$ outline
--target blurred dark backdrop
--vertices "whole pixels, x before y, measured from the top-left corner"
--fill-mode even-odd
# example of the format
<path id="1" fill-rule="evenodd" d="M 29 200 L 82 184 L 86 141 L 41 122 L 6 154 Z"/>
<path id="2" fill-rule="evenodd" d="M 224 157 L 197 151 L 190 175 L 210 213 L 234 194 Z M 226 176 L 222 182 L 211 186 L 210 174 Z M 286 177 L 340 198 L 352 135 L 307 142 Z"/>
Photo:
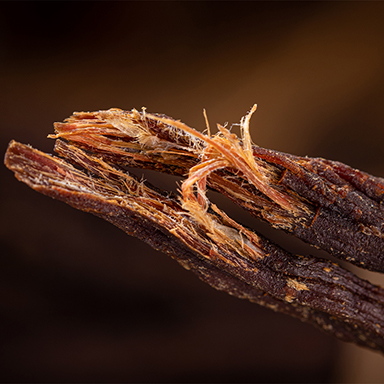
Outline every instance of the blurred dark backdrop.
<path id="1" fill-rule="evenodd" d="M 259 145 L 300 155 L 319 156 L 342 161 L 376 175 L 384 175 L 383 129 L 384 117 L 384 3 L 376 2 L 28 2 L 0 3 L 0 107 L 1 119 L 0 142 L 2 154 L 11 138 L 52 153 L 53 141 L 46 139 L 54 121 L 61 121 L 75 111 L 106 109 L 113 107 L 126 109 L 146 107 L 148 111 L 165 113 L 199 129 L 204 129 L 202 109 L 206 108 L 211 123 L 235 123 L 257 102 L 258 109 L 251 122 L 253 140 Z M 0 381 L 192 382 L 316 382 L 343 381 L 353 367 L 344 356 L 344 345 L 305 324 L 214 290 L 170 259 L 99 219 L 38 194 L 16 181 L 4 165 L 0 170 L 1 183 L 0 330 Z M 326 256 L 261 226 L 268 236 L 277 237 L 289 250 Z M 255 227 L 261 225 L 219 198 L 213 196 L 233 217 Z M 174 188 L 175 180 L 152 174 L 150 181 L 165 188 Z"/>

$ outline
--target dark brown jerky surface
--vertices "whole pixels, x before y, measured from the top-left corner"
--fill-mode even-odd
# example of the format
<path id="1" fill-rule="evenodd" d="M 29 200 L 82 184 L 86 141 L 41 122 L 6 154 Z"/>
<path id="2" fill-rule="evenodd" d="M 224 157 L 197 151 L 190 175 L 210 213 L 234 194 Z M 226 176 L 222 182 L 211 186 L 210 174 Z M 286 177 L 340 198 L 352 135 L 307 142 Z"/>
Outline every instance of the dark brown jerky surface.
<path id="1" fill-rule="evenodd" d="M 118 166 L 108 163 L 100 153 L 95 155 L 78 147 L 58 141 L 61 154 L 75 164 L 77 169 L 64 160 L 47 155 L 30 147 L 14 142 L 10 144 L 5 161 L 7 167 L 13 171 L 18 179 L 37 191 L 65 202 L 78 209 L 92 213 L 114 224 L 129 234 L 137 237 L 159 250 L 172 256 L 183 266 L 197 274 L 199 278 L 216 288 L 287 314 L 312 324 L 342 340 L 349 341 L 374 349 L 384 351 L 384 290 L 365 281 L 329 261 L 293 255 L 283 250 L 258 234 L 251 235 L 243 247 L 234 248 L 230 246 L 239 234 L 239 228 L 218 212 L 206 212 L 207 217 L 219 227 L 223 227 L 222 237 L 218 237 L 182 207 L 172 195 L 156 190 L 133 177 Z M 228 175 L 224 175 L 215 177 L 226 179 Z"/>

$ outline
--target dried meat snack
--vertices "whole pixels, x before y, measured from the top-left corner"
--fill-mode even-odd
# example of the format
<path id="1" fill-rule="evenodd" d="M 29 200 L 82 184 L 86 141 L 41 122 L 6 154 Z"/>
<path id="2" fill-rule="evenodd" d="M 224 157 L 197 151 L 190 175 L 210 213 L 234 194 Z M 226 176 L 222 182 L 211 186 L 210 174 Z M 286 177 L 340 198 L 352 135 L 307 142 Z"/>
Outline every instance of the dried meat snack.
<path id="1" fill-rule="evenodd" d="M 17 178 L 39 192 L 63 201 L 78 209 L 93 213 L 176 259 L 181 265 L 197 274 L 199 278 L 216 288 L 308 322 L 340 339 L 384 352 L 384 290 L 363 280 L 330 261 L 291 254 L 262 236 L 236 222 L 208 200 L 205 189 L 213 188 L 227 196 L 255 216 L 343 259 L 373 270 L 383 271 L 382 250 L 382 199 L 383 181 L 342 164 L 321 159 L 303 158 L 257 147 L 250 142 L 249 120 L 256 107 L 241 121 L 242 140 L 220 125 L 217 135 L 203 134 L 166 116 L 114 109 L 106 111 L 76 113 L 65 122 L 55 124 L 56 151 L 61 157 L 54 157 L 17 142 L 10 142 L 4 162 Z M 126 170 L 126 166 L 146 168 L 184 176 L 180 197 L 158 189 L 137 179 Z"/>
<path id="2" fill-rule="evenodd" d="M 161 115 L 149 115 L 143 112 L 112 109 L 90 113 L 76 113 L 65 122 L 55 124 L 56 138 L 62 138 L 73 144 L 99 154 L 113 163 L 145 168 L 185 176 L 193 169 L 201 175 L 205 173 L 204 179 L 207 186 L 225 195 L 253 215 L 267 222 L 274 227 L 285 231 L 318 248 L 323 249 L 336 257 L 372 271 L 384 272 L 384 180 L 351 168 L 341 163 L 317 158 L 301 157 L 259 147 L 251 144 L 248 127 L 251 112 L 242 121 L 242 140 L 231 134 L 227 128 L 219 126 L 219 133 L 214 136 L 205 135 L 180 122 Z M 57 140 L 56 150 L 60 154 L 61 141 Z"/>

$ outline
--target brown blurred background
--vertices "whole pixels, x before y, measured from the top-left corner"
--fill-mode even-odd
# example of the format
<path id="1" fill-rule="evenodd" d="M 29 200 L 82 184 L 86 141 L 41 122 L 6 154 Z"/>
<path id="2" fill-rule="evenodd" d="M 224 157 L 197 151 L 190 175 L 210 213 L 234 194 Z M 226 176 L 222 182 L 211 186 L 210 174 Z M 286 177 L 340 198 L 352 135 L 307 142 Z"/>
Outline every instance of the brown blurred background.
<path id="1" fill-rule="evenodd" d="M 257 102 L 258 109 L 251 122 L 253 140 L 259 145 L 300 155 L 319 156 L 342 161 L 376 175 L 384 176 L 384 3 L 373 2 L 61 2 L 0 3 L 1 154 L 12 138 L 51 153 L 54 141 L 46 139 L 54 121 L 61 121 L 73 112 L 119 107 L 125 109 L 147 107 L 147 111 L 165 113 L 199 129 L 204 129 L 202 109 L 206 107 L 211 124 L 236 123 Z M 143 382 L 384 382 L 383 356 L 335 340 L 306 324 L 214 290 L 170 259 L 99 219 L 36 193 L 16 180 L 4 166 L 0 170 L 1 183 L 0 330 L 0 381 Z M 214 195 L 217 202 L 235 218 L 262 231 L 295 252 L 326 256 L 285 236 L 274 233 Z M 175 180 L 148 173 L 151 182 L 165 188 L 175 188 Z M 373 281 L 384 284 L 380 275 L 357 272 Z"/>

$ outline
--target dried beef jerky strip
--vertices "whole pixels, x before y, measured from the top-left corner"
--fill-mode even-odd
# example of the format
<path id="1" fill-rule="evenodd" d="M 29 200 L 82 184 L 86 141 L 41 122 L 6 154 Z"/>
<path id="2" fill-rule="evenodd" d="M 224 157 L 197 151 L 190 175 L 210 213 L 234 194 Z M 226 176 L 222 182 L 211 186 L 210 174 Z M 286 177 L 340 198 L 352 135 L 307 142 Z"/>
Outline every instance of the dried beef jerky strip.
<path id="1" fill-rule="evenodd" d="M 372 177 L 338 163 L 300 157 L 253 146 L 252 151 L 258 170 L 265 175 L 264 182 L 260 183 L 279 195 L 272 198 L 252 184 L 247 176 L 237 169 L 238 165 L 228 162 L 227 168 L 214 170 L 206 180 L 208 186 L 219 191 L 247 210 L 253 215 L 266 221 L 273 226 L 284 230 L 317 247 L 321 248 L 342 259 L 347 260 L 361 267 L 376 271 L 384 271 L 383 207 L 380 203 L 383 189 L 382 179 Z M 129 112 L 114 109 L 92 113 L 76 113 L 64 123 L 57 123 L 55 127 L 57 136 L 102 155 L 104 159 L 116 163 L 152 169 L 179 175 L 186 175 L 191 168 L 202 162 L 209 138 L 203 136 L 195 137 L 192 129 L 186 132 L 186 126 L 161 115 L 151 116 L 135 111 Z M 278 203 L 288 198 L 290 202 L 285 207 Z M 293 206 L 302 207 L 295 212 L 289 208 Z M 56 150 L 60 153 L 60 141 L 58 141 Z M 223 137 L 222 133 L 213 138 L 217 140 Z M 217 158 L 223 157 L 221 153 L 216 153 Z M 231 145 L 231 138 L 224 138 Z"/>
<path id="2" fill-rule="evenodd" d="M 358 278 L 351 273 L 328 261 L 291 255 L 275 245 L 235 223 L 218 210 L 205 213 L 205 218 L 196 217 L 185 211 L 172 196 L 149 187 L 117 167 L 107 164 L 98 156 L 94 156 L 76 147 L 63 143 L 62 150 L 77 166 L 86 169 L 86 173 L 60 159 L 48 155 L 27 146 L 12 141 L 7 152 L 5 163 L 15 174 L 17 178 L 39 192 L 63 201 L 78 209 L 92 213 L 112 223 L 126 232 L 147 242 L 155 248 L 176 258 L 185 268 L 193 270 L 200 278 L 215 287 L 241 298 L 246 298 L 252 301 L 308 322 L 345 341 L 351 341 L 370 348 L 384 351 L 384 293 L 382 289 Z"/>

